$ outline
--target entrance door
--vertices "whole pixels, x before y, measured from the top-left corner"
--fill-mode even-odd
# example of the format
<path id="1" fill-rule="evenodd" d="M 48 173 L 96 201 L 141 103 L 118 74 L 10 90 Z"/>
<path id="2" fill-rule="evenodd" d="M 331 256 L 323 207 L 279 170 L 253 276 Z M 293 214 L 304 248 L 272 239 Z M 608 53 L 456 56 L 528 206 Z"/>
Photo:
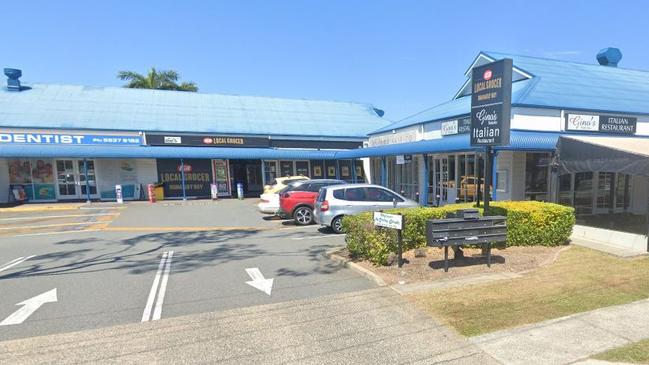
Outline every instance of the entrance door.
<path id="1" fill-rule="evenodd" d="M 88 192 L 86 189 L 89 189 L 90 197 L 97 197 L 97 192 L 94 163 L 94 160 L 87 160 L 87 171 L 88 181 L 86 184 L 86 174 L 83 160 L 78 160 L 67 159 L 63 160 L 56 160 L 57 184 L 57 193 L 58 199 L 80 199 L 87 196 Z"/>

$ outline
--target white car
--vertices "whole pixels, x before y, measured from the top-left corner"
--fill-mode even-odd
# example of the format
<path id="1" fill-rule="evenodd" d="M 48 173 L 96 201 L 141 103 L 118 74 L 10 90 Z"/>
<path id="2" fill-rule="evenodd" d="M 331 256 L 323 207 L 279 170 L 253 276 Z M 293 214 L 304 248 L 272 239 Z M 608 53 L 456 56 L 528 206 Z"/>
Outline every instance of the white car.
<path id="1" fill-rule="evenodd" d="M 258 209 L 261 213 L 266 214 L 276 215 L 278 213 L 280 206 L 279 197 L 279 193 L 265 193 L 260 196 L 260 201 L 258 204 Z"/>

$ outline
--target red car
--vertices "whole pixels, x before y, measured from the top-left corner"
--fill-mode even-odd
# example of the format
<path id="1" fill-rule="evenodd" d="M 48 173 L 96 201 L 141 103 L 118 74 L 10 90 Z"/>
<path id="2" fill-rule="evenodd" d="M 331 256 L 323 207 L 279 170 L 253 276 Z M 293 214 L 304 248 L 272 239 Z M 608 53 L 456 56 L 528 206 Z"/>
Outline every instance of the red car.
<path id="1" fill-rule="evenodd" d="M 345 184 L 345 181 L 329 179 L 313 179 L 294 182 L 290 184 L 285 188 L 279 192 L 280 205 L 279 214 L 281 216 L 291 217 L 297 225 L 308 225 L 313 223 L 313 207 L 320 188 L 327 186 L 341 184 Z"/>

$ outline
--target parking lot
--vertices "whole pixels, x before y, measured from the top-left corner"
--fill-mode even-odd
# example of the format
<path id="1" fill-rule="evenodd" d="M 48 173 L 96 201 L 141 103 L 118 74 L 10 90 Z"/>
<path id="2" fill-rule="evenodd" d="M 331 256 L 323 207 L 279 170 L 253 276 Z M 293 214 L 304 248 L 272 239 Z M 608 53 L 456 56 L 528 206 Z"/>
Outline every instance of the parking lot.
<path id="1" fill-rule="evenodd" d="M 299 227 L 282 220 L 265 220 L 256 210 L 256 199 L 240 200 L 143 203 L 135 202 L 120 206 L 98 203 L 72 210 L 44 212 L 1 213 L 0 219 L 0 340 L 6 340 L 131 323 L 146 322 L 189 314 L 218 311 L 373 288 L 370 281 L 324 257 L 326 251 L 344 243 L 344 237 L 319 230 L 317 226 Z"/>

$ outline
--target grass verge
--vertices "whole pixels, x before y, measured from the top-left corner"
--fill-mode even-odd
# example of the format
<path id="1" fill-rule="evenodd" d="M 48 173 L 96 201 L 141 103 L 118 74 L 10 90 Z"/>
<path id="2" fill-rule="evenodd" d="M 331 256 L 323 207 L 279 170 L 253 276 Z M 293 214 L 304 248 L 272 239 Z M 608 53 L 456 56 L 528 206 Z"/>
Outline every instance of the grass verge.
<path id="1" fill-rule="evenodd" d="M 627 303 L 649 297 L 649 258 L 631 259 L 623 259 L 580 247 L 572 247 L 561 254 L 560 258 L 553 264 L 534 271 L 520 278 L 485 285 L 439 290 L 412 295 L 411 297 L 422 309 L 443 322 L 453 327 L 460 333 L 466 336 L 474 336 L 507 328 L 551 319 L 608 306 Z"/>
<path id="2" fill-rule="evenodd" d="M 596 359 L 613 362 L 620 362 L 640 364 L 649 364 L 649 339 L 648 339 L 617 348 L 592 356 Z"/>

